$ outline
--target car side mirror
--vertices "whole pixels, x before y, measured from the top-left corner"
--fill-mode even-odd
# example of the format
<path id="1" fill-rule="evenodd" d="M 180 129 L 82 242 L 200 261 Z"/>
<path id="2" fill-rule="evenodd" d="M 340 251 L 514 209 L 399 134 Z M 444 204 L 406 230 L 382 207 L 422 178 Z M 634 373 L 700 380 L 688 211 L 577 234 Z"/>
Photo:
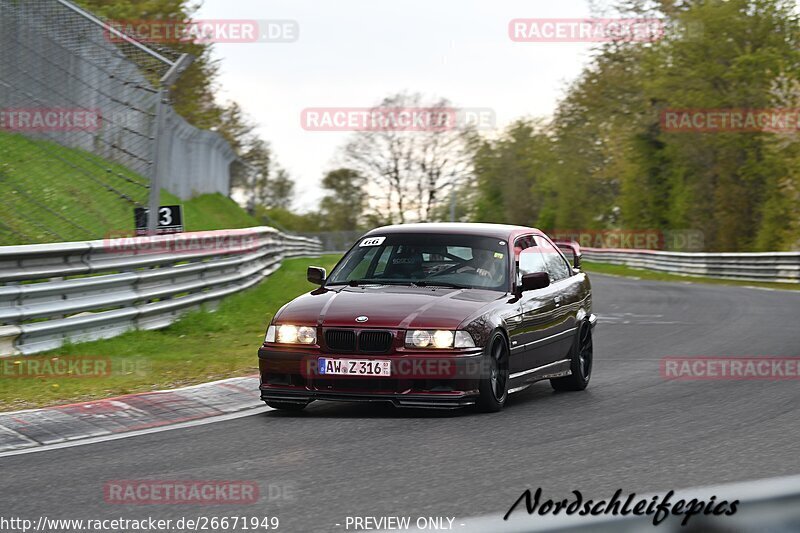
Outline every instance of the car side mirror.
<path id="1" fill-rule="evenodd" d="M 313 266 L 309 266 L 307 269 L 307 280 L 312 283 L 317 285 L 321 285 L 325 282 L 326 278 L 326 271 L 324 268 Z"/>
<path id="2" fill-rule="evenodd" d="M 535 273 L 529 273 L 522 276 L 521 292 L 540 289 L 548 287 L 550 283 L 548 272 L 537 272 Z"/>

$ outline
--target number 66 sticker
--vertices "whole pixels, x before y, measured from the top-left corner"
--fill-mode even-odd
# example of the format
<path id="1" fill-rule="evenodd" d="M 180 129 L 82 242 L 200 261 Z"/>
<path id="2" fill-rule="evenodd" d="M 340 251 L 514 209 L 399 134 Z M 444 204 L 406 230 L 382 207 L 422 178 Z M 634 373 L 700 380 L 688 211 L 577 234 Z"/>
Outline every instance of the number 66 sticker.
<path id="1" fill-rule="evenodd" d="M 362 241 L 359 245 L 360 247 L 373 246 L 378 246 L 382 244 L 386 237 L 373 237 L 371 238 L 367 238 Z"/>

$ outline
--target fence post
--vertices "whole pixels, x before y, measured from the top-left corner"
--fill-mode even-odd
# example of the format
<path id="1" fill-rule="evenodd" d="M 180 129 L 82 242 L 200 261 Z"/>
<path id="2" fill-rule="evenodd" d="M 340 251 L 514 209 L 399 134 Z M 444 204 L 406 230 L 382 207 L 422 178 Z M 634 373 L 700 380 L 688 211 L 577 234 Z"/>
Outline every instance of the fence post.
<path id="1" fill-rule="evenodd" d="M 165 137 L 164 133 L 165 127 L 165 116 L 167 99 L 169 95 L 169 87 L 173 85 L 182 72 L 192 63 L 193 57 L 188 54 L 182 54 L 172 65 L 160 80 L 159 88 L 157 95 L 153 141 L 153 151 L 151 167 L 150 186 L 148 206 L 147 231 L 148 235 L 155 235 L 157 230 L 158 212 L 160 203 L 161 177 L 164 173 L 163 163 L 164 159 L 161 154 Z"/>

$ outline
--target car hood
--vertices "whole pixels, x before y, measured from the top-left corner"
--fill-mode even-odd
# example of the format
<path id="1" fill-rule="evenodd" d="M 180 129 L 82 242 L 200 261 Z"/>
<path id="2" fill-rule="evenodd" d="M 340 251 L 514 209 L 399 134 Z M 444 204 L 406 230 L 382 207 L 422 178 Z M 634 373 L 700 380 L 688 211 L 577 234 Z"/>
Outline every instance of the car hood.
<path id="1" fill-rule="evenodd" d="M 454 329 L 463 321 L 491 302 L 507 296 L 501 292 L 476 289 L 458 289 L 422 287 L 388 286 L 375 286 L 322 288 L 297 298 L 282 308 L 276 316 L 276 323 L 283 323 L 345 327 L 356 327 L 404 329 L 409 328 Z M 369 320 L 359 323 L 355 318 L 365 315 Z"/>

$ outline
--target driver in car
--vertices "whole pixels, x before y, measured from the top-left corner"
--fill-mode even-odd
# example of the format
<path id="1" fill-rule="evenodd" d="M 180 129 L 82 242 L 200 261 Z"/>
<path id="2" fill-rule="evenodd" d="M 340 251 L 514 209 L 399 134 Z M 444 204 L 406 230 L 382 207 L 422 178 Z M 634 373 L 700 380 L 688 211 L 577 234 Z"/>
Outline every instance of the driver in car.
<path id="1" fill-rule="evenodd" d="M 493 281 L 496 281 L 504 264 L 502 260 L 502 254 L 496 254 L 494 251 L 480 248 L 472 248 L 473 258 L 456 271 L 460 273 L 471 270 L 483 277 L 486 277 Z"/>

